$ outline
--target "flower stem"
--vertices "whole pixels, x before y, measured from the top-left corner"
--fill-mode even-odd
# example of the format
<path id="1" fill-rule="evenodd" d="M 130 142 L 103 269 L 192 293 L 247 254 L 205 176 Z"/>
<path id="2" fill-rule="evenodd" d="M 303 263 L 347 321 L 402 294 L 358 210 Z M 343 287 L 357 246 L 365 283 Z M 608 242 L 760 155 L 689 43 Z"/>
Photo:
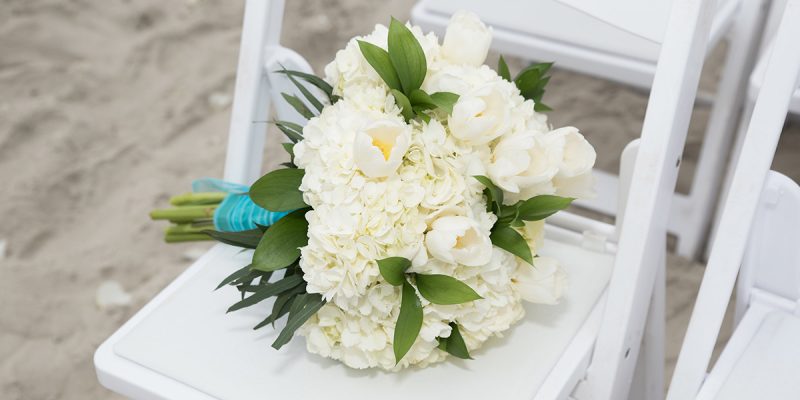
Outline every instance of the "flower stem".
<path id="1" fill-rule="evenodd" d="M 195 205 L 193 206 L 184 206 L 167 209 L 154 210 L 150 212 L 150 218 L 154 220 L 168 220 L 175 223 L 189 223 L 194 222 L 197 220 L 213 218 L 217 205 Z"/>
<path id="2" fill-rule="evenodd" d="M 165 236 L 165 242 L 169 243 L 173 243 L 194 241 L 198 241 L 213 240 L 209 235 L 202 233 L 195 233 L 173 234 L 167 233 Z"/>
<path id="3" fill-rule="evenodd" d="M 174 196 L 170 198 L 170 204 L 174 206 L 202 205 L 219 204 L 227 195 L 227 193 L 219 192 L 204 192 L 194 193 L 190 192 Z"/>
<path id="4" fill-rule="evenodd" d="M 206 223 L 190 224 L 178 224 L 170 226 L 165 230 L 165 235 L 176 234 L 191 234 L 202 233 L 207 230 L 214 230 L 214 226 L 213 223 L 207 222 Z"/>

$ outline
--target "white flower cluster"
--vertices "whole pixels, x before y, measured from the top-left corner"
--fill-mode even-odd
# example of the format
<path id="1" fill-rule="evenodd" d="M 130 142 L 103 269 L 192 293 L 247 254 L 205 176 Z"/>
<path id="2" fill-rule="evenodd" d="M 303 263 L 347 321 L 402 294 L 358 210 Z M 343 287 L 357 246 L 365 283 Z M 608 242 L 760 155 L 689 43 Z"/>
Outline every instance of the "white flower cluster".
<path id="1" fill-rule="evenodd" d="M 539 256 L 533 267 L 512 254 L 493 246 L 488 236 L 497 216 L 487 211 L 482 185 L 473 176 L 486 175 L 504 191 L 507 205 L 542 193 L 582 198 L 591 194 L 591 169 L 595 160 L 595 151 L 575 128 L 550 129 L 544 115 L 534 112 L 534 102 L 524 99 L 516 87 L 483 64 L 491 39 L 491 30 L 470 13 L 455 14 L 441 46 L 433 33 L 425 34 L 417 27 L 410 27 L 426 55 L 428 71 L 421 89 L 429 93 L 448 91 L 460 95 L 450 116 L 438 110 L 427 123 L 416 120 L 406 123 L 388 88 L 361 54 L 357 40 L 363 40 L 387 49 L 387 28 L 379 24 L 370 35 L 351 40 L 324 71 L 340 100 L 309 121 L 294 149 L 296 165 L 306 171 L 300 188 L 308 205 L 309 243 L 301 249 L 301 265 L 309 292 L 322 294 L 328 303 L 298 331 L 307 338 L 308 351 L 339 360 L 353 368 L 399 369 L 410 365 L 422 366 L 445 359 L 447 353 L 437 348 L 437 338 L 451 335 L 450 322 L 456 322 L 470 352 L 511 327 L 524 313 L 521 300 L 551 304 L 558 301 L 567 279 L 554 260 Z M 400 307 L 400 288 L 385 283 L 375 260 L 396 256 L 413 260 L 409 272 L 450 275 L 471 287 L 483 298 L 458 305 L 435 305 L 421 298 L 424 314 L 420 337 L 397 365 L 392 348 L 394 329 Z M 527 222 L 520 232 L 534 250 L 542 240 L 543 222 Z"/>

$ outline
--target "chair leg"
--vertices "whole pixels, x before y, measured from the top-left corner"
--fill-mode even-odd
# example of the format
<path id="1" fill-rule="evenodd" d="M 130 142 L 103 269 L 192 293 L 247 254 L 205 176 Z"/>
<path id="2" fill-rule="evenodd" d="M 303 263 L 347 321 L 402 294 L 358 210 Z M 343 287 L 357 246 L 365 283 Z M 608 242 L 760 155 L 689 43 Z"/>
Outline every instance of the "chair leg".
<path id="1" fill-rule="evenodd" d="M 661 262 L 658 269 L 651 299 L 640 351 L 628 400 L 650 400 L 663 399 L 665 395 L 664 389 L 665 331 L 665 294 L 666 290 L 665 269 L 665 263 Z"/>
<path id="2" fill-rule="evenodd" d="M 708 237 L 708 242 L 712 244 L 717 232 L 718 224 L 727 198 L 727 194 L 733 178 L 734 171 L 742 149 L 746 131 L 753 112 L 754 105 L 754 101 L 748 93 L 745 106 L 742 111 L 733 145 L 722 182 L 718 197 L 715 203 L 716 208 L 713 210 L 709 210 L 710 216 L 714 219 Z M 705 249 L 704 258 L 708 258 L 711 249 L 709 247 Z"/>
<path id="3" fill-rule="evenodd" d="M 730 148 L 730 136 L 735 131 L 736 115 L 742 107 L 750 74 L 755 60 L 766 15 L 766 5 L 764 0 L 743 1 L 733 26 L 724 69 L 719 84 L 719 88 L 706 131 L 690 193 L 689 208 L 675 211 L 690 213 L 688 220 L 695 222 L 686 225 L 685 232 L 678 238 L 677 253 L 685 257 L 698 258 L 703 239 L 709 231 L 709 226 L 712 220 L 713 208 L 717 203 L 720 186 L 719 182 L 725 174 L 725 156 Z"/>

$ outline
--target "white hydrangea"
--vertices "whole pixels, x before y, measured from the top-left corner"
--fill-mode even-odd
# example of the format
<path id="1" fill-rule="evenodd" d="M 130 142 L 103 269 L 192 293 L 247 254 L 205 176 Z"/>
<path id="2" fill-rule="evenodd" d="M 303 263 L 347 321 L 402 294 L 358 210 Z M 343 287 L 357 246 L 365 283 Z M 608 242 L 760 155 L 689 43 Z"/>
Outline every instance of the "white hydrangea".
<path id="1" fill-rule="evenodd" d="M 306 203 L 313 208 L 307 213 L 309 244 L 301 249 L 300 265 L 310 293 L 321 293 L 328 303 L 297 332 L 306 337 L 308 351 L 340 361 L 353 368 L 376 367 L 389 370 L 426 365 L 443 360 L 448 354 L 438 349 L 438 339 L 451 335 L 450 322 L 456 322 L 469 350 L 475 350 L 492 337 L 500 335 L 524 316 L 523 300 L 549 304 L 557 302 L 568 280 L 555 260 L 547 259 L 535 268 L 509 253 L 491 245 L 489 234 L 498 217 L 488 211 L 482 185 L 472 176 L 487 175 L 504 190 L 507 203 L 539 194 L 584 195 L 591 191 L 591 168 L 594 163 L 595 152 L 575 128 L 550 129 L 545 115 L 535 112 L 533 102 L 522 97 L 518 89 L 482 63 L 492 32 L 472 15 L 460 13 L 448 29 L 446 53 L 433 33 L 425 34 L 417 27 L 409 27 L 423 48 L 429 68 L 421 89 L 429 93 L 444 91 L 460 95 L 450 116 L 437 112 L 429 122 L 405 122 L 387 87 L 361 54 L 357 40 L 363 40 L 386 49 L 388 29 L 379 24 L 371 34 L 352 39 L 325 69 L 325 76 L 341 99 L 310 120 L 303 130 L 304 139 L 294 146 L 295 163 L 306 172 L 300 188 Z M 411 273 L 449 275 L 472 287 L 483 299 L 456 305 L 434 305 L 421 297 L 424 313 L 423 326 L 417 340 L 399 364 L 394 361 L 393 336 L 400 305 L 400 288 L 385 283 L 375 260 L 398 255 L 412 260 Z M 534 251 L 541 246 L 544 222 L 527 223 L 519 230 Z M 481 41 L 481 49 L 459 54 L 454 46 L 468 39 Z"/>

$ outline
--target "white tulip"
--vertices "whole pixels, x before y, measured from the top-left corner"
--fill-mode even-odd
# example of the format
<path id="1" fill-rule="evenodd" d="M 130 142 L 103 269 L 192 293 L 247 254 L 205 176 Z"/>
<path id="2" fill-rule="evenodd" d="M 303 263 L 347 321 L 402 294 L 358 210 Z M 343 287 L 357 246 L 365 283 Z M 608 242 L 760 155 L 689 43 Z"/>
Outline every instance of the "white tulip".
<path id="1" fill-rule="evenodd" d="M 491 160 L 487 168 L 488 175 L 494 183 L 506 191 L 513 193 L 519 193 L 525 189 L 550 181 L 556 174 L 562 158 L 560 152 L 554 152 L 542 145 L 536 134 L 531 131 L 525 132 L 504 137 L 495 147 Z"/>
<path id="2" fill-rule="evenodd" d="M 558 166 L 558 175 L 563 178 L 574 177 L 590 172 L 594 165 L 596 160 L 596 153 L 594 149 L 579 131 L 574 127 L 563 127 L 547 133 L 543 135 L 544 140 L 548 143 L 549 151 L 556 153 L 560 153 L 561 159 Z"/>
<path id="3" fill-rule="evenodd" d="M 509 96 L 502 89 L 498 83 L 484 85 L 459 97 L 448 120 L 448 125 L 454 137 L 473 144 L 484 144 L 504 134 L 508 129 L 511 109 Z"/>
<path id="4" fill-rule="evenodd" d="M 512 279 L 512 283 L 517 290 L 523 300 L 533 303 L 544 304 L 557 304 L 568 284 L 568 278 L 566 274 L 560 267 L 555 259 L 541 256 L 534 259 L 534 265 L 532 266 L 526 263 L 520 262 L 517 269 L 516 274 Z"/>
<path id="5" fill-rule="evenodd" d="M 468 217 L 458 216 L 443 216 L 433 222 L 431 230 L 426 234 L 425 241 L 428 250 L 433 257 L 445 262 L 461 264 L 467 266 L 479 266 L 484 265 L 490 261 L 492 252 L 492 245 L 487 233 L 482 232 L 476 222 Z"/>
<path id="6" fill-rule="evenodd" d="M 591 171 L 586 172 L 586 173 L 572 177 L 566 177 L 556 176 L 553 181 L 553 184 L 555 188 L 555 194 L 565 197 L 588 199 L 596 197 L 596 193 L 594 189 L 594 178 Z"/>
<path id="7" fill-rule="evenodd" d="M 593 188 L 594 182 L 592 170 L 596 160 L 596 153 L 594 149 L 577 129 L 573 127 L 565 127 L 548 132 L 542 136 L 548 151 L 553 154 L 558 154 L 558 172 L 552 180 L 556 195 L 578 198 L 591 198 L 595 196 Z"/>
<path id="8" fill-rule="evenodd" d="M 411 134 L 410 127 L 401 121 L 389 119 L 384 119 L 372 122 L 359 131 L 356 135 L 354 146 L 354 160 L 357 167 L 367 176 L 372 178 L 385 177 L 394 173 L 402 162 L 404 156 L 410 145 Z"/>
<path id="9" fill-rule="evenodd" d="M 479 66 L 485 61 L 492 39 L 492 29 L 483 24 L 475 13 L 459 11 L 452 16 L 448 25 L 442 47 L 442 54 L 445 59 L 455 64 L 464 64 L 474 66 Z"/>

